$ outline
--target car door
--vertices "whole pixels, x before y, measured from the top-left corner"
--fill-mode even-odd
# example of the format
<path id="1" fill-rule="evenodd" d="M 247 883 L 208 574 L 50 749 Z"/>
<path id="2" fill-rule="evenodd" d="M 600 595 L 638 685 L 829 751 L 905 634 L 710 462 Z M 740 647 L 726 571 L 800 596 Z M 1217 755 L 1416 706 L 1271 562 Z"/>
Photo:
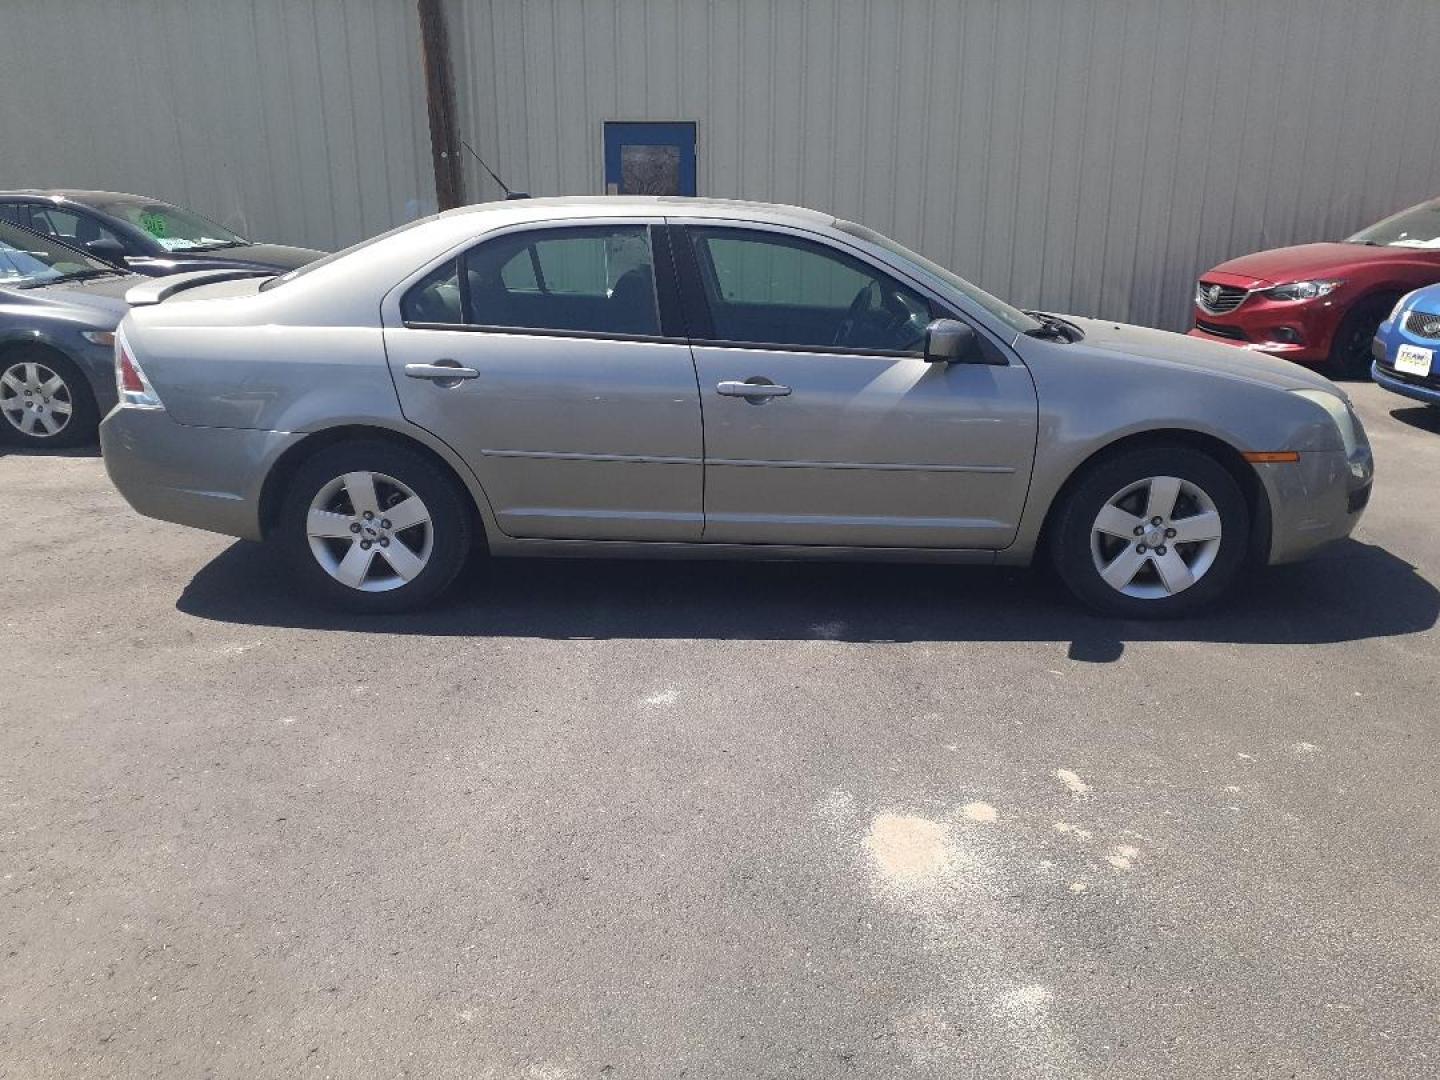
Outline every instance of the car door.
<path id="1" fill-rule="evenodd" d="M 608 219 L 602 222 L 512 229 L 492 236 L 403 286 L 397 304 L 386 303 L 386 348 L 405 417 L 445 440 L 469 462 L 483 485 L 501 531 L 522 538 L 683 541 L 700 539 L 703 524 L 700 408 L 694 366 L 682 331 L 664 233 L 643 221 Z"/>
<path id="2" fill-rule="evenodd" d="M 932 317 L 954 315 L 937 299 L 831 239 L 786 228 L 693 222 L 676 238 L 705 425 L 705 540 L 716 542 L 980 549 L 1003 549 L 1016 533 L 1029 481 L 1036 434 L 1036 394 L 1027 369 L 987 337 L 988 364 L 929 364 L 923 358 L 924 329 Z"/>

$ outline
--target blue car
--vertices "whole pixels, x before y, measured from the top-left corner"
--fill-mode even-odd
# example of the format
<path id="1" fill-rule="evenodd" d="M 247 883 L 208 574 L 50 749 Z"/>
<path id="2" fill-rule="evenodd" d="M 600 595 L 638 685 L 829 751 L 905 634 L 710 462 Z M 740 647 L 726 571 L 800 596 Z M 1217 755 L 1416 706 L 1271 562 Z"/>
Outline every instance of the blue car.
<path id="1" fill-rule="evenodd" d="M 1372 378 L 1383 388 L 1397 394 L 1435 406 L 1440 406 L 1440 348 L 1440 285 L 1431 285 L 1404 295 L 1380 326 L 1372 343 Z"/>

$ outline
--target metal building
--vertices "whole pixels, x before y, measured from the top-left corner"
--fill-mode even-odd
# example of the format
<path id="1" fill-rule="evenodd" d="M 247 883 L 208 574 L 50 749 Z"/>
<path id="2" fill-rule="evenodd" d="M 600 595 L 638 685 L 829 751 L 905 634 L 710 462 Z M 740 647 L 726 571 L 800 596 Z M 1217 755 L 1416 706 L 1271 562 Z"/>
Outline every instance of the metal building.
<path id="1" fill-rule="evenodd" d="M 1392 210 L 1438 193 L 1440 68 L 1427 60 L 1440 46 L 1440 4 L 1428 0 L 324 0 L 5 0 L 0 6 L 0 186 L 90 186 L 142 191 L 182 202 L 260 237 L 323 247 L 342 246 L 427 210 L 457 184 L 468 202 L 497 197 L 501 191 L 457 141 L 469 142 L 511 187 L 538 194 L 647 189 L 802 203 L 868 223 L 1018 303 L 1178 328 L 1186 325 L 1195 273 L 1227 257 L 1271 245 L 1338 237 Z"/>

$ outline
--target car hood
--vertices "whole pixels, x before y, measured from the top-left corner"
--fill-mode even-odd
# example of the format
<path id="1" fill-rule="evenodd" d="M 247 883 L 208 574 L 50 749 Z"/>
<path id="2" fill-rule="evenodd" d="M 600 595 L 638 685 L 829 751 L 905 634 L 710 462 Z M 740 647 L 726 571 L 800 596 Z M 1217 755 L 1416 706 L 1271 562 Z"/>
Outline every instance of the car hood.
<path id="1" fill-rule="evenodd" d="M 87 312 L 103 318 L 110 318 L 117 323 L 130 309 L 123 296 L 128 289 L 149 279 L 140 275 L 124 274 L 71 282 L 64 282 L 27 289 L 9 288 L 4 290 L 6 305 L 11 308 L 62 309 Z"/>
<path id="2" fill-rule="evenodd" d="M 198 269 L 272 269 L 282 272 L 297 268 L 325 256 L 327 252 L 311 249 L 273 244 L 254 243 L 243 246 L 194 252 L 176 251 L 151 261 L 156 264 L 172 265 L 175 273 Z"/>
<path id="3" fill-rule="evenodd" d="M 246 246 L 221 252 L 238 265 L 249 265 L 288 270 L 294 269 L 323 257 L 328 253 L 319 250 L 276 244 L 254 243 Z"/>
<path id="4" fill-rule="evenodd" d="M 1270 285 L 1343 275 L 1347 268 L 1369 263 L 1403 260 L 1415 253 L 1408 249 L 1330 242 L 1285 247 L 1249 254 L 1220 264 L 1201 276 L 1201 280 L 1212 280 L 1212 274 L 1242 280 L 1251 285 Z"/>
<path id="5" fill-rule="evenodd" d="M 1085 333 L 1084 341 L 1071 347 L 1100 351 L 1145 365 L 1174 365 L 1207 372 L 1219 377 L 1239 380 L 1283 390 L 1320 389 L 1348 399 L 1342 389 L 1325 377 L 1293 363 L 1240 347 L 1210 342 L 1165 331 L 1092 319 L 1066 316 Z"/>

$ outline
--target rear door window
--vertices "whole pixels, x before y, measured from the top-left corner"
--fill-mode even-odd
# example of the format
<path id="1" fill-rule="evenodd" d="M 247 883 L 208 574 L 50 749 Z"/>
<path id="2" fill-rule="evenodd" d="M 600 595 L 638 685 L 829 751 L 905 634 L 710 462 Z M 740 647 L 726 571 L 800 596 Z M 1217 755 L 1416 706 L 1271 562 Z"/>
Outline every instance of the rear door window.
<path id="1" fill-rule="evenodd" d="M 654 263 L 648 228 L 640 224 L 549 229 L 510 234 L 482 243 L 415 284 L 401 301 L 402 316 L 409 323 L 448 325 L 461 323 L 492 328 L 622 336 L 659 336 L 661 332 L 657 306 Z"/>
<path id="2" fill-rule="evenodd" d="M 555 229 L 507 235 L 474 248 L 464 258 L 469 317 L 477 325 L 602 334 L 656 336 L 660 334 L 653 260 L 648 230 L 639 224 Z"/>

